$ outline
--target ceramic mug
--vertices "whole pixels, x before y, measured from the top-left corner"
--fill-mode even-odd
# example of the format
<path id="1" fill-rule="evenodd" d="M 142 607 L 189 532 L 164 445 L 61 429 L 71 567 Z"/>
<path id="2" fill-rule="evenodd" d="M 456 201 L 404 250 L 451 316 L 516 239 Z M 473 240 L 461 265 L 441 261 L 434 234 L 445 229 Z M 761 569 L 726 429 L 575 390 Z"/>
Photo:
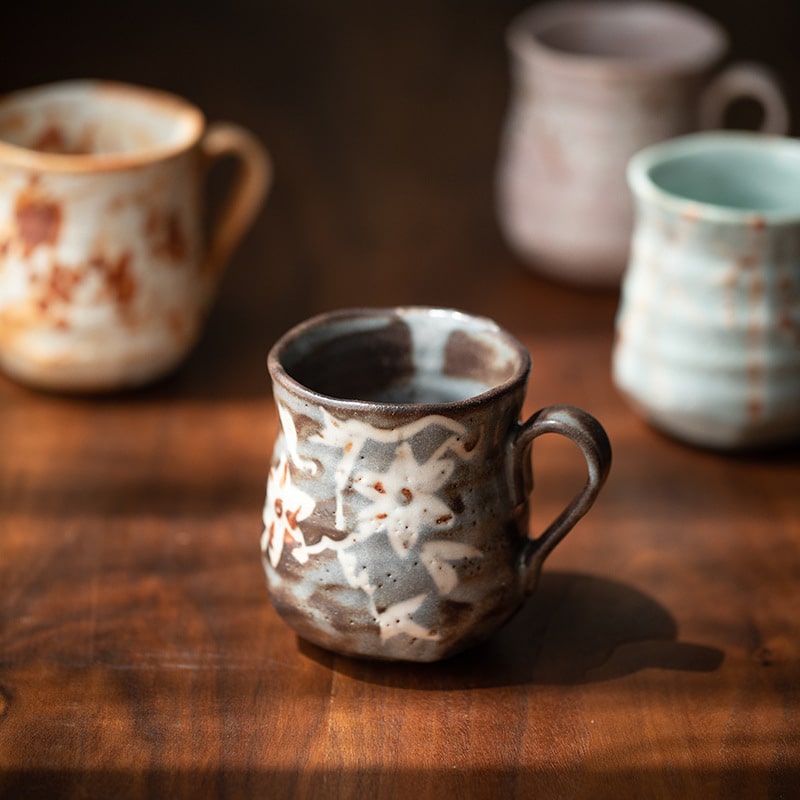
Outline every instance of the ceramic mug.
<path id="1" fill-rule="evenodd" d="M 268 362 L 281 424 L 268 481 L 261 546 L 272 605 L 302 638 L 339 653 L 383 659 L 430 661 L 449 656 L 488 636 L 511 616 L 534 587 L 544 559 L 594 502 L 610 468 L 611 450 L 604 430 L 591 415 L 575 407 L 553 406 L 541 410 L 523 424 L 518 423 L 530 367 L 530 355 L 517 340 L 488 319 L 436 308 L 404 307 L 331 312 L 304 323 L 284 335 L 270 351 Z M 588 478 L 581 492 L 547 530 L 536 539 L 528 537 L 528 498 L 532 486 L 529 453 L 534 438 L 552 431 L 576 442 L 588 464 Z"/>
<path id="2" fill-rule="evenodd" d="M 645 149 L 632 159 L 627 176 L 638 207 L 629 267 L 624 280 L 613 362 L 614 382 L 640 411 L 658 427 L 693 444 L 728 449 L 769 446 L 790 442 L 800 437 L 800 164 L 800 140 L 756 134 L 721 132 L 692 134 Z"/>
<path id="3" fill-rule="evenodd" d="M 631 156 L 646 145 L 704 128 L 722 127 L 726 107 L 737 98 L 752 97 L 764 108 L 763 130 L 784 134 L 788 128 L 788 110 L 778 86 L 762 66 L 738 63 L 714 75 L 729 45 L 721 26 L 695 10 L 665 1 L 601 2 L 558 2 L 536 6 L 510 24 L 507 39 L 511 57 L 513 88 L 499 156 L 497 179 L 498 216 L 507 240 L 531 269 L 565 282 L 595 286 L 618 286 L 626 262 L 632 223 L 632 206 L 625 182 L 625 169 Z"/>
<path id="4" fill-rule="evenodd" d="M 12 377 L 37 387 L 71 391 L 107 390 L 145 383 L 175 367 L 197 339 L 227 258 L 253 219 L 269 186 L 270 166 L 267 153 L 252 134 L 231 123 L 206 124 L 201 111 L 187 101 L 160 91 L 110 82 L 68 81 L 15 92 L 0 99 L 0 366 Z M 240 170 L 206 245 L 202 231 L 204 175 L 210 164 L 224 154 L 239 158 Z"/>

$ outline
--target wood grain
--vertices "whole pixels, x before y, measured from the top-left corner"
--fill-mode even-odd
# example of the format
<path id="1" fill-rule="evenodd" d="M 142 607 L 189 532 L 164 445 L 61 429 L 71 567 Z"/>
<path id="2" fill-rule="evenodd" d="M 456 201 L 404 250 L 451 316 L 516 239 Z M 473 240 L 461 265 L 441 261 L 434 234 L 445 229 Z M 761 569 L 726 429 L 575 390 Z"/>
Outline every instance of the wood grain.
<path id="1" fill-rule="evenodd" d="M 651 430 L 627 408 L 610 383 L 610 361 L 617 296 L 583 293 L 547 283 L 526 272 L 505 247 L 494 220 L 492 173 L 507 88 L 502 26 L 522 4 L 410 0 L 405 4 L 236 3 L 204 11 L 185 2 L 157 5 L 149 0 L 136 13 L 95 9 L 64 43 L 65 8 L 36 17 L 50 62 L 23 59 L 27 38 L 8 42 L 5 88 L 81 73 L 161 85 L 199 101 L 211 118 L 231 118 L 257 131 L 273 153 L 277 173 L 274 195 L 227 274 L 204 338 L 176 375 L 144 391 L 101 398 L 68 398 L 31 392 L 0 377 L 0 797 L 158 797 L 384 798 L 503 797 L 789 798 L 800 785 L 800 460 L 798 452 L 728 457 L 685 447 Z M 597 505 L 552 555 L 534 600 L 491 642 L 452 661 L 420 667 L 345 660 L 298 641 L 269 606 L 258 552 L 264 484 L 277 421 L 265 367 L 266 350 L 287 326 L 313 313 L 334 307 L 415 302 L 455 306 L 494 317 L 523 340 L 535 360 L 525 413 L 555 401 L 585 406 L 605 423 L 614 447 L 615 467 Z M 582 482 L 581 458 L 568 444 L 546 436 L 535 447 L 536 486 L 533 527 L 541 530 Z M 771 1 L 772 37 L 753 27 L 748 56 L 769 58 L 798 76 L 794 5 Z M 742 37 L 748 29 L 743 10 L 708 3 Z M 225 169 L 211 179 L 221 196 Z M 16 18 L 31 25 L 33 8 Z"/>

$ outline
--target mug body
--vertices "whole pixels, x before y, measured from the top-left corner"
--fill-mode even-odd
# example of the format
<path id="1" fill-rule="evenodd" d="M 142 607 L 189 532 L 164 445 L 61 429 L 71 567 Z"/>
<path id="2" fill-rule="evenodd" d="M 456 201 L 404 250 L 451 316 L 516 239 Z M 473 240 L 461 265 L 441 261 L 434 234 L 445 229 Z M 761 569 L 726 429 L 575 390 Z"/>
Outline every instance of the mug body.
<path id="1" fill-rule="evenodd" d="M 269 364 L 281 426 L 269 475 L 262 542 L 263 559 L 272 604 L 301 637 L 336 652 L 382 659 L 429 661 L 452 655 L 496 630 L 519 607 L 524 595 L 519 559 L 527 532 L 526 493 L 517 494 L 510 471 L 510 442 L 522 404 L 530 361 L 523 346 L 491 321 L 437 308 L 341 311 L 318 317 L 286 334 L 270 352 Z"/>
<path id="2" fill-rule="evenodd" d="M 117 388 L 143 383 L 171 369 L 185 355 L 198 334 L 211 288 L 202 264 L 200 140 L 205 122 L 199 111 L 183 100 L 155 91 L 115 84 L 75 81 L 20 91 L 0 100 L 0 367 L 21 381 L 44 388 L 80 391 Z"/>
<path id="3" fill-rule="evenodd" d="M 800 436 L 800 204 L 796 188 L 800 183 L 800 144 L 790 139 L 747 133 L 707 133 L 679 138 L 644 150 L 631 161 L 629 177 L 637 208 L 637 218 L 617 323 L 613 368 L 615 383 L 646 416 L 660 428 L 690 442 L 716 448 L 745 448 L 783 444 Z"/>
<path id="4" fill-rule="evenodd" d="M 617 285 L 626 263 L 632 222 L 632 206 L 625 181 L 625 168 L 631 156 L 644 146 L 698 129 L 700 96 L 711 72 L 728 47 L 725 34 L 714 22 L 691 9 L 668 2 L 611 2 L 546 3 L 522 15 L 510 27 L 508 37 L 512 70 L 512 96 L 504 130 L 497 173 L 498 215 L 508 242 L 534 270 L 573 283 L 589 285 Z"/>

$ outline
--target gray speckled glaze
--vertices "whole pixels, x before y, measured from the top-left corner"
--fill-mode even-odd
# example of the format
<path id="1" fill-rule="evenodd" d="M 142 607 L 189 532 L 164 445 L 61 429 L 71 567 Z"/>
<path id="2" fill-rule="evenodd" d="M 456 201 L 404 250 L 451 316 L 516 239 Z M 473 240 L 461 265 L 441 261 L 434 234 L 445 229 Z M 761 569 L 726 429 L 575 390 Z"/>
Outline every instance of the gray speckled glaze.
<path id="1" fill-rule="evenodd" d="M 571 407 L 548 407 L 523 424 L 518 423 L 531 362 L 525 347 L 491 321 L 450 310 L 414 307 L 341 311 L 319 316 L 288 332 L 270 351 L 269 365 L 281 426 L 269 475 L 261 547 L 270 595 L 275 608 L 300 636 L 332 651 L 381 659 L 433 661 L 455 653 L 492 633 L 517 610 L 535 584 L 544 558 L 592 504 L 610 468 L 610 446 L 602 427 L 587 413 Z M 573 438 L 585 455 L 589 475 L 583 491 L 547 531 L 535 540 L 527 536 L 528 496 L 531 486 L 529 451 L 534 437 L 552 431 Z"/>

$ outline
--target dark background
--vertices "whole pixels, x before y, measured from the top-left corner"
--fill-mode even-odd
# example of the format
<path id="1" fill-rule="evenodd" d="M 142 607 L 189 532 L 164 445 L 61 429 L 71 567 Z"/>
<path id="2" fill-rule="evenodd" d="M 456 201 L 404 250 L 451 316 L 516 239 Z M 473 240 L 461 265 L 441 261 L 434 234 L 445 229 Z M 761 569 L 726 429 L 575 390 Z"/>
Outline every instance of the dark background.
<path id="1" fill-rule="evenodd" d="M 508 91 L 508 66 L 502 32 L 510 19 L 529 4 L 518 0 L 410 0 L 395 2 L 292 0 L 234 0 L 206 3 L 183 0 L 142 0 L 132 3 L 17 3 L 3 10 L 0 92 L 65 78 L 98 77 L 151 85 L 182 94 L 199 105 L 210 119 L 230 119 L 251 128 L 268 147 L 276 164 L 276 181 L 270 200 L 230 266 L 206 334 L 178 379 L 201 383 L 206 362 L 221 370 L 244 356 L 255 367 L 226 377 L 241 382 L 243 373 L 253 376 L 252 392 L 267 392 L 262 359 L 271 342 L 289 325 L 326 307 L 372 304 L 427 303 L 458 306 L 465 282 L 484 282 L 488 298 L 498 272 L 524 270 L 500 238 L 493 211 L 493 170 Z M 792 108 L 800 108 L 800 3 L 795 0 L 699 0 L 691 4 L 721 21 L 732 37 L 731 59 L 766 61 L 782 77 Z M 222 166 L 211 179 L 211 195 L 218 198 L 228 176 Z M 464 261 L 486 265 L 479 273 L 465 274 L 459 264 Z M 496 304 L 487 299 L 487 307 L 469 310 L 497 314 Z M 800 114 L 794 113 L 793 130 L 797 130 Z"/>

